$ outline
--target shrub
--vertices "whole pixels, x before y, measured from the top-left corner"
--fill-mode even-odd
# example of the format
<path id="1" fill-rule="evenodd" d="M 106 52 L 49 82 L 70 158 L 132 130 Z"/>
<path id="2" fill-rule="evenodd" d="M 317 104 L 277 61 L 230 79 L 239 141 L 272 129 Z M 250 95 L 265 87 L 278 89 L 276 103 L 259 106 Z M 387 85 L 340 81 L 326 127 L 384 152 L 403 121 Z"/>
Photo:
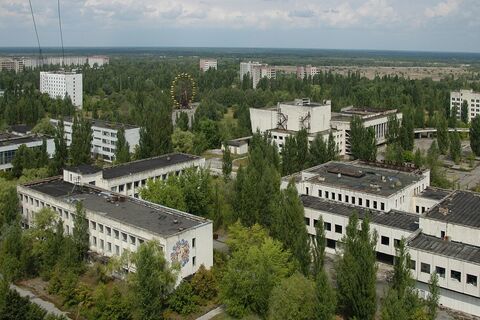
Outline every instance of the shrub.
<path id="1" fill-rule="evenodd" d="M 196 295 L 203 299 L 207 300 L 211 300 L 217 296 L 218 291 L 217 282 L 213 273 L 211 270 L 207 270 L 202 264 L 191 280 L 191 284 Z"/>
<path id="2" fill-rule="evenodd" d="M 189 314 L 195 312 L 197 308 L 198 297 L 194 293 L 192 286 L 188 281 L 183 281 L 177 288 L 173 294 L 171 295 L 168 303 L 171 310 L 183 315 Z"/>

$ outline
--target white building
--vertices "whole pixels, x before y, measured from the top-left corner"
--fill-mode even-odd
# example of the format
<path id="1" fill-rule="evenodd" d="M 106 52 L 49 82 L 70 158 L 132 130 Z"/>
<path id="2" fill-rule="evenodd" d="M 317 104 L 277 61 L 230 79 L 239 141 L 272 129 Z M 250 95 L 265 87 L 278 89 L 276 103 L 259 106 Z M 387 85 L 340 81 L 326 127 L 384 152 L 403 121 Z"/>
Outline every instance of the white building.
<path id="1" fill-rule="evenodd" d="M 8 57 L 0 57 L 0 71 L 14 71 L 17 73 L 24 70 L 24 60 L 13 57 L 12 58 Z"/>
<path id="2" fill-rule="evenodd" d="M 77 107 L 81 108 L 83 103 L 83 91 L 82 74 L 71 72 L 65 72 L 61 71 L 57 72 L 45 72 L 41 71 L 40 74 L 40 93 L 46 93 L 52 98 L 59 98 L 63 99 L 68 96 L 71 100 L 73 105 Z"/>
<path id="3" fill-rule="evenodd" d="M 406 168 L 402 169 L 378 164 L 346 163 L 330 162 L 283 178 L 281 187 L 285 188 L 290 180 L 294 179 L 305 209 L 305 221 L 308 233 L 313 237 L 316 233 L 315 227 L 321 215 L 324 222 L 324 227 L 327 240 L 327 251 L 334 253 L 339 249 L 338 245 L 345 233 L 349 217 L 356 211 L 361 219 L 369 212 L 372 230 L 376 230 L 378 237 L 376 249 L 378 259 L 393 264 L 396 243 L 405 237 L 411 258 L 411 269 L 421 296 L 428 296 L 428 283 L 431 273 L 436 272 L 439 276 L 440 302 L 443 306 L 475 315 L 480 317 L 480 284 L 478 280 L 480 276 L 480 215 L 476 212 L 480 205 L 480 195 L 469 191 L 452 191 L 429 187 L 429 172 Z"/>
<path id="4" fill-rule="evenodd" d="M 43 56 L 42 59 L 35 57 L 20 57 L 15 58 L 22 62 L 24 68 L 35 68 L 43 66 L 53 65 L 68 66 L 82 66 L 88 64 L 93 68 L 95 64 L 99 67 L 104 65 L 109 64 L 109 57 L 100 55 L 90 56 L 68 56 L 68 55 L 64 57 L 60 56 Z"/>
<path id="5" fill-rule="evenodd" d="M 34 223 L 36 213 L 43 208 L 49 208 L 56 212 L 63 222 L 65 232 L 71 234 L 74 227 L 74 219 L 76 203 L 80 201 L 85 209 L 89 225 L 90 251 L 108 257 L 119 256 L 125 251 L 135 252 L 143 242 L 153 240 L 158 241 L 169 263 L 179 263 L 181 267 L 180 276 L 184 278 L 195 273 L 202 264 L 209 269 L 213 264 L 213 236 L 212 222 L 207 219 L 141 200 L 123 196 L 119 194 L 105 191 L 97 187 L 87 185 L 81 186 L 66 182 L 59 178 L 53 178 L 17 186 L 22 214 L 22 223 L 27 228 Z"/>
<path id="6" fill-rule="evenodd" d="M 39 148 L 42 146 L 44 138 L 34 135 L 21 135 L 10 133 L 0 133 L 0 171 L 10 170 L 13 167 L 12 162 L 13 159 L 17 150 L 21 145 L 25 145 L 29 148 Z M 47 148 L 47 152 L 51 158 L 55 152 L 55 147 L 53 139 L 45 137 Z"/>
<path id="7" fill-rule="evenodd" d="M 276 77 L 276 70 L 274 66 L 269 66 L 266 64 L 262 64 L 258 62 L 254 62 L 248 61 L 250 62 L 240 62 L 240 80 L 243 81 L 245 74 L 249 77 L 252 82 L 252 87 L 255 89 L 257 86 L 259 81 L 263 78 L 271 79 Z"/>
<path id="8" fill-rule="evenodd" d="M 90 119 L 92 134 L 92 150 L 91 148 L 92 156 L 97 157 L 107 162 L 113 162 L 115 158 L 116 147 L 118 130 L 122 127 L 124 128 L 126 141 L 129 143 L 130 153 L 134 153 L 135 147 L 139 144 L 140 136 L 140 127 L 124 124 L 116 123 L 95 119 Z M 73 119 L 68 117 L 64 119 L 64 124 L 65 138 L 68 146 L 70 146 L 72 141 L 72 135 Z M 59 120 L 52 119 L 51 123 L 58 126 Z"/>
<path id="9" fill-rule="evenodd" d="M 457 112 L 457 116 L 460 120 L 461 116 L 461 110 L 463 102 L 466 101 L 468 104 L 468 122 L 469 122 L 478 115 L 480 114 L 480 93 L 472 90 L 462 90 L 458 91 L 452 91 L 450 94 L 450 108 L 452 111 L 455 107 Z"/>
<path id="10" fill-rule="evenodd" d="M 307 79 L 316 75 L 321 71 L 316 67 L 311 65 L 307 65 L 305 66 L 297 66 L 297 73 L 296 71 L 297 77 L 298 79 L 302 79 L 307 78 Z"/>
<path id="11" fill-rule="evenodd" d="M 200 69 L 203 73 L 204 72 L 211 68 L 216 70 L 217 68 L 217 59 L 200 59 L 199 64 Z"/>
<path id="12" fill-rule="evenodd" d="M 197 156 L 180 153 L 173 153 L 156 157 L 126 163 L 103 169 L 90 165 L 82 165 L 74 167 L 68 167 L 64 169 L 63 177 L 64 181 L 76 184 L 87 185 L 92 185 L 127 196 L 138 198 L 140 189 L 146 186 L 148 180 L 166 180 L 169 175 L 181 175 L 187 168 L 201 168 L 205 166 L 205 159 Z"/>

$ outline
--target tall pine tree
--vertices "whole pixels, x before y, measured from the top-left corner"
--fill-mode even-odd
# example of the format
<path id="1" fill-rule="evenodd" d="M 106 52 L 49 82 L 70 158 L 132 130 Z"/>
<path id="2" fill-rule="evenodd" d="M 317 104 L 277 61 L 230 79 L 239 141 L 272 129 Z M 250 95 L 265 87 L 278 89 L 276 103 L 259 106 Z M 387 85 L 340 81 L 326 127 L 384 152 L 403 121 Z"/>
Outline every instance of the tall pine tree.
<path id="1" fill-rule="evenodd" d="M 54 142 L 55 146 L 55 152 L 53 158 L 51 162 L 50 170 L 51 174 L 59 174 L 67 162 L 68 160 L 68 153 L 67 144 L 65 139 L 64 124 L 63 119 L 59 121 L 55 130 Z"/>
<path id="2" fill-rule="evenodd" d="M 91 145 L 92 137 L 91 126 L 90 121 L 86 118 L 82 116 L 80 118 L 76 116 L 74 119 L 72 129 L 72 141 L 70 147 L 70 158 L 71 164 L 75 166 L 77 165 L 91 163 Z"/>
<path id="3" fill-rule="evenodd" d="M 115 156 L 115 163 L 118 164 L 125 163 L 130 161 L 130 148 L 129 144 L 126 140 L 125 135 L 125 130 L 122 126 L 117 132 L 117 138 Z"/>
<path id="4" fill-rule="evenodd" d="M 171 136 L 173 132 L 173 128 L 171 112 L 172 111 L 167 101 L 163 100 L 158 105 L 150 101 L 147 107 L 148 113 L 143 121 L 144 123 L 140 131 L 139 152 L 139 158 L 147 158 L 161 155 L 169 153 L 173 151 L 173 148 L 171 140 Z"/>

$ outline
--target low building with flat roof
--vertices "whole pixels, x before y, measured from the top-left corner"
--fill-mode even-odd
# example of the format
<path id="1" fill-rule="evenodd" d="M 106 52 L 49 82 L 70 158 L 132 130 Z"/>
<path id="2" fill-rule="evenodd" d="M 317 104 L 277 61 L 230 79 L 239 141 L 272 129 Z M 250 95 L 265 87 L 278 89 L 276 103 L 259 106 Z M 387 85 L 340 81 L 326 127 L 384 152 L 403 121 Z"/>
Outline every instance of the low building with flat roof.
<path id="1" fill-rule="evenodd" d="M 106 190 L 119 193 L 123 195 L 139 198 L 139 194 L 140 188 L 145 187 L 149 179 L 156 180 L 166 180 L 170 174 L 179 175 L 189 168 L 200 168 L 205 166 L 205 159 L 201 157 L 193 155 L 181 153 L 174 153 L 156 157 L 134 161 L 109 167 L 103 169 L 90 165 L 83 165 L 64 168 L 63 180 L 73 183 L 94 185 Z"/>
<path id="2" fill-rule="evenodd" d="M 57 177 L 17 186 L 22 214 L 22 223 L 27 228 L 34 223 L 36 213 L 43 208 L 50 208 L 62 219 L 66 233 L 73 233 L 75 209 L 77 202 L 81 202 L 85 210 L 89 226 L 90 250 L 100 255 L 109 257 L 119 256 L 126 250 L 135 252 L 143 242 L 151 240 L 158 241 L 169 263 L 179 263 L 181 267 L 180 276 L 184 278 L 195 273 L 202 264 L 209 269 L 213 264 L 213 236 L 212 221 L 177 210 L 126 196 L 113 192 L 109 192 L 91 185 L 76 185 Z"/>

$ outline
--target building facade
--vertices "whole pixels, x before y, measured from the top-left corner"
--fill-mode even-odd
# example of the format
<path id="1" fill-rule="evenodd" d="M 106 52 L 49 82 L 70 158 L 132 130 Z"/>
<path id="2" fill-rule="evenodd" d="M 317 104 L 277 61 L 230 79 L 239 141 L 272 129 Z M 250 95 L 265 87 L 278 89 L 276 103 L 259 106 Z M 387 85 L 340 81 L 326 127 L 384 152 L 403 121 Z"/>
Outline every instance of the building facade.
<path id="1" fill-rule="evenodd" d="M 165 254 L 166 262 L 180 264 L 180 277 L 185 278 L 195 273 L 202 264 L 209 269 L 213 264 L 213 236 L 212 222 L 207 219 L 141 200 L 128 197 L 115 193 L 105 191 L 97 187 L 86 185 L 80 186 L 66 182 L 59 178 L 53 178 L 17 186 L 22 215 L 22 223 L 25 229 L 35 224 L 35 214 L 43 208 L 48 208 L 54 211 L 64 224 L 64 229 L 67 234 L 72 234 L 74 226 L 74 217 L 77 203 L 81 202 L 86 212 L 89 228 L 90 250 L 95 253 L 107 257 L 121 256 L 124 251 L 135 252 L 142 243 L 153 240 L 157 241 Z"/>
<path id="2" fill-rule="evenodd" d="M 68 167 L 64 169 L 63 180 L 70 183 L 84 185 L 93 185 L 122 195 L 136 198 L 140 198 L 139 192 L 141 188 L 146 187 L 148 180 L 166 180 L 171 175 L 181 175 L 186 169 L 193 168 L 203 168 L 205 165 L 205 159 L 197 156 L 180 153 L 173 153 L 156 157 L 134 161 L 103 169 L 89 165 L 82 165 L 75 167 Z"/>
<path id="3" fill-rule="evenodd" d="M 200 59 L 199 64 L 200 69 L 203 73 L 211 68 L 216 70 L 217 68 L 217 59 Z"/>
<path id="4" fill-rule="evenodd" d="M 113 162 L 115 158 L 118 130 L 123 127 L 125 132 L 125 140 L 129 143 L 130 153 L 133 153 L 140 140 L 140 127 L 136 126 L 110 122 L 96 119 L 90 119 L 92 134 L 91 150 L 92 156 L 108 162 Z M 67 146 L 70 146 L 72 141 L 72 135 L 73 119 L 69 117 L 64 119 L 64 129 Z M 51 123 L 56 126 L 60 121 L 52 118 Z"/>
<path id="5" fill-rule="evenodd" d="M 78 73 L 70 72 L 65 72 L 61 71 L 57 72 L 45 72 L 41 71 L 40 74 L 40 93 L 46 93 L 52 98 L 59 98 L 64 99 L 68 96 L 71 100 L 73 105 L 79 108 L 81 108 L 83 104 L 83 85 L 82 74 Z"/>
<path id="6" fill-rule="evenodd" d="M 0 171 L 5 171 L 10 169 L 13 167 L 12 162 L 16 152 L 21 145 L 25 145 L 29 148 L 41 148 L 43 144 L 43 140 L 45 139 L 47 147 L 47 152 L 51 158 L 55 151 L 55 147 L 54 142 L 52 138 L 44 137 L 39 136 L 30 134 L 26 135 L 22 135 L 10 133 L 0 133 Z"/>
<path id="7" fill-rule="evenodd" d="M 273 79 L 271 78 L 276 78 L 276 71 L 275 67 L 264 64 L 258 62 L 254 62 L 248 61 L 250 62 L 240 62 L 240 79 L 242 82 L 247 75 L 252 83 L 252 86 L 255 90 L 261 78 Z"/>
<path id="8" fill-rule="evenodd" d="M 476 116 L 480 114 L 480 92 L 475 92 L 472 90 L 461 90 L 459 91 L 452 91 L 450 94 L 450 108 L 451 112 L 456 112 L 458 118 L 461 119 L 461 111 L 463 102 L 466 101 L 468 105 L 468 122 L 471 122 Z"/>

